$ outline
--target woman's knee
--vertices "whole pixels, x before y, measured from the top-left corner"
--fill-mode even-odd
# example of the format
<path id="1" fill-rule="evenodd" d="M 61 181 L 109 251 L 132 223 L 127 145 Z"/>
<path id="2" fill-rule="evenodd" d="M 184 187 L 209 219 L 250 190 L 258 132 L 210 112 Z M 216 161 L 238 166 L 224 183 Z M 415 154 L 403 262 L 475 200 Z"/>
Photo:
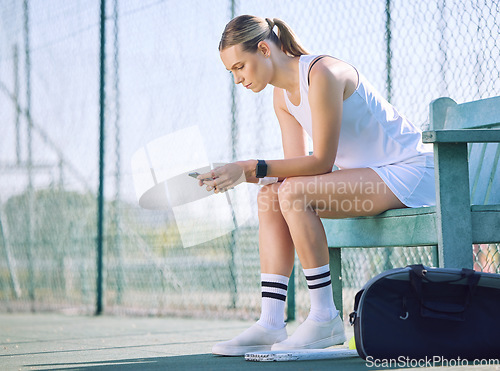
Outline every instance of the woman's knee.
<path id="1" fill-rule="evenodd" d="M 286 178 L 281 185 L 278 190 L 278 196 L 280 208 L 283 213 L 286 213 L 294 210 L 298 210 L 303 211 L 306 203 L 306 194 L 305 183 L 300 177 Z"/>

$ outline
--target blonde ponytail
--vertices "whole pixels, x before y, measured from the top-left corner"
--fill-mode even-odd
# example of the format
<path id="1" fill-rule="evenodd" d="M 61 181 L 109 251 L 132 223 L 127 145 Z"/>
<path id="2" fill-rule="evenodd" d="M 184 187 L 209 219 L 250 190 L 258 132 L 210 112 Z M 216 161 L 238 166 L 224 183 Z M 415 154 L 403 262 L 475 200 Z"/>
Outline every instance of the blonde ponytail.
<path id="1" fill-rule="evenodd" d="M 293 31 L 285 22 L 277 18 L 264 18 L 248 15 L 242 15 L 233 19 L 226 25 L 219 44 L 219 51 L 232 46 L 241 44 L 243 51 L 253 52 L 257 51 L 259 41 L 266 40 L 272 42 L 283 50 L 287 55 L 294 56 L 309 54 Z M 276 25 L 278 35 L 272 30 Z"/>
<path id="2" fill-rule="evenodd" d="M 297 36 L 287 23 L 282 20 L 277 18 L 273 18 L 272 20 L 268 20 L 268 24 L 271 21 L 272 25 L 277 27 L 278 31 L 278 35 L 281 45 L 282 50 L 287 54 L 291 56 L 299 56 L 304 55 L 309 53 L 303 46 Z"/>

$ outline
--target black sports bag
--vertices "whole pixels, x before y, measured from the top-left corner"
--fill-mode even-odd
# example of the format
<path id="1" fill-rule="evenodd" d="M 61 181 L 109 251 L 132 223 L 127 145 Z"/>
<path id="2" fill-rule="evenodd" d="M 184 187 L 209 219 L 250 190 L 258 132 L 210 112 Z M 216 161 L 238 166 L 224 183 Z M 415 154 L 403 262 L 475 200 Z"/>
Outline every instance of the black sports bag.
<path id="1" fill-rule="evenodd" d="M 350 314 L 350 324 L 354 325 L 355 341 L 358 353 L 364 360 L 404 360 L 442 359 L 447 360 L 465 359 L 469 360 L 500 359 L 500 275 L 478 272 L 468 269 L 429 268 L 422 265 L 413 265 L 405 268 L 393 269 L 382 273 L 367 282 L 355 297 L 354 312 Z"/>

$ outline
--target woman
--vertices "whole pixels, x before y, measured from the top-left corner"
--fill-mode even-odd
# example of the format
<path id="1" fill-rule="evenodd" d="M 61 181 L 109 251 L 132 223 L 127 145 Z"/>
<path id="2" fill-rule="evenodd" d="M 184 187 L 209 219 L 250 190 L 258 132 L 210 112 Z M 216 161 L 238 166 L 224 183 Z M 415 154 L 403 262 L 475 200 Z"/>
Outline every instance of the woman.
<path id="1" fill-rule="evenodd" d="M 353 66 L 334 57 L 309 55 L 287 24 L 281 20 L 244 15 L 235 18 L 226 25 L 219 46 L 220 56 L 225 66 L 234 75 L 234 82 L 257 93 L 270 84 L 274 86 L 274 107 L 281 129 L 284 159 L 267 161 L 253 160 L 234 162 L 199 176 L 200 185 L 206 185 L 208 191 L 223 192 L 244 181 L 264 184 L 258 196 L 259 236 L 262 294 L 261 316 L 257 323 L 233 339 L 213 346 L 213 354 L 240 355 L 253 351 L 324 348 L 345 342 L 343 323 L 333 302 L 327 242 L 320 218 L 338 218 L 373 215 L 391 209 L 435 204 L 433 160 L 432 148 L 422 143 L 421 132 L 384 99 Z M 294 249 L 298 255 L 309 287 L 311 307 L 308 317 L 288 339 L 285 327 L 284 311 L 288 280 L 294 264 Z M 307 134 L 313 139 L 313 153 L 308 155 Z M 334 164 L 340 169 L 331 172 Z"/>

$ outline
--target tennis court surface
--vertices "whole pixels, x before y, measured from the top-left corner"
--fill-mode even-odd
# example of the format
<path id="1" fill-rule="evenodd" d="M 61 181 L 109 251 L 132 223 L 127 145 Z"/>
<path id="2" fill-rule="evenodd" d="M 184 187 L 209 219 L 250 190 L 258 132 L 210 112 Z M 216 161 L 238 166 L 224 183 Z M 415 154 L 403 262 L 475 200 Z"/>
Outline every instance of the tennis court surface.
<path id="1" fill-rule="evenodd" d="M 61 314 L 0 314 L 0 370 L 96 370 L 100 369 L 131 370 L 271 370 L 380 370 L 384 367 L 370 367 L 360 358 L 329 360 L 284 362 L 246 362 L 243 357 L 219 357 L 211 354 L 211 348 L 214 343 L 232 338 L 253 323 L 248 321 L 149 317 L 85 316 L 69 316 Z M 470 366 L 466 367 L 437 367 L 431 369 L 440 370 L 446 369 L 461 370 L 500 370 L 500 366 Z M 291 323 L 289 327 L 289 334 L 297 327 L 298 323 Z"/>

